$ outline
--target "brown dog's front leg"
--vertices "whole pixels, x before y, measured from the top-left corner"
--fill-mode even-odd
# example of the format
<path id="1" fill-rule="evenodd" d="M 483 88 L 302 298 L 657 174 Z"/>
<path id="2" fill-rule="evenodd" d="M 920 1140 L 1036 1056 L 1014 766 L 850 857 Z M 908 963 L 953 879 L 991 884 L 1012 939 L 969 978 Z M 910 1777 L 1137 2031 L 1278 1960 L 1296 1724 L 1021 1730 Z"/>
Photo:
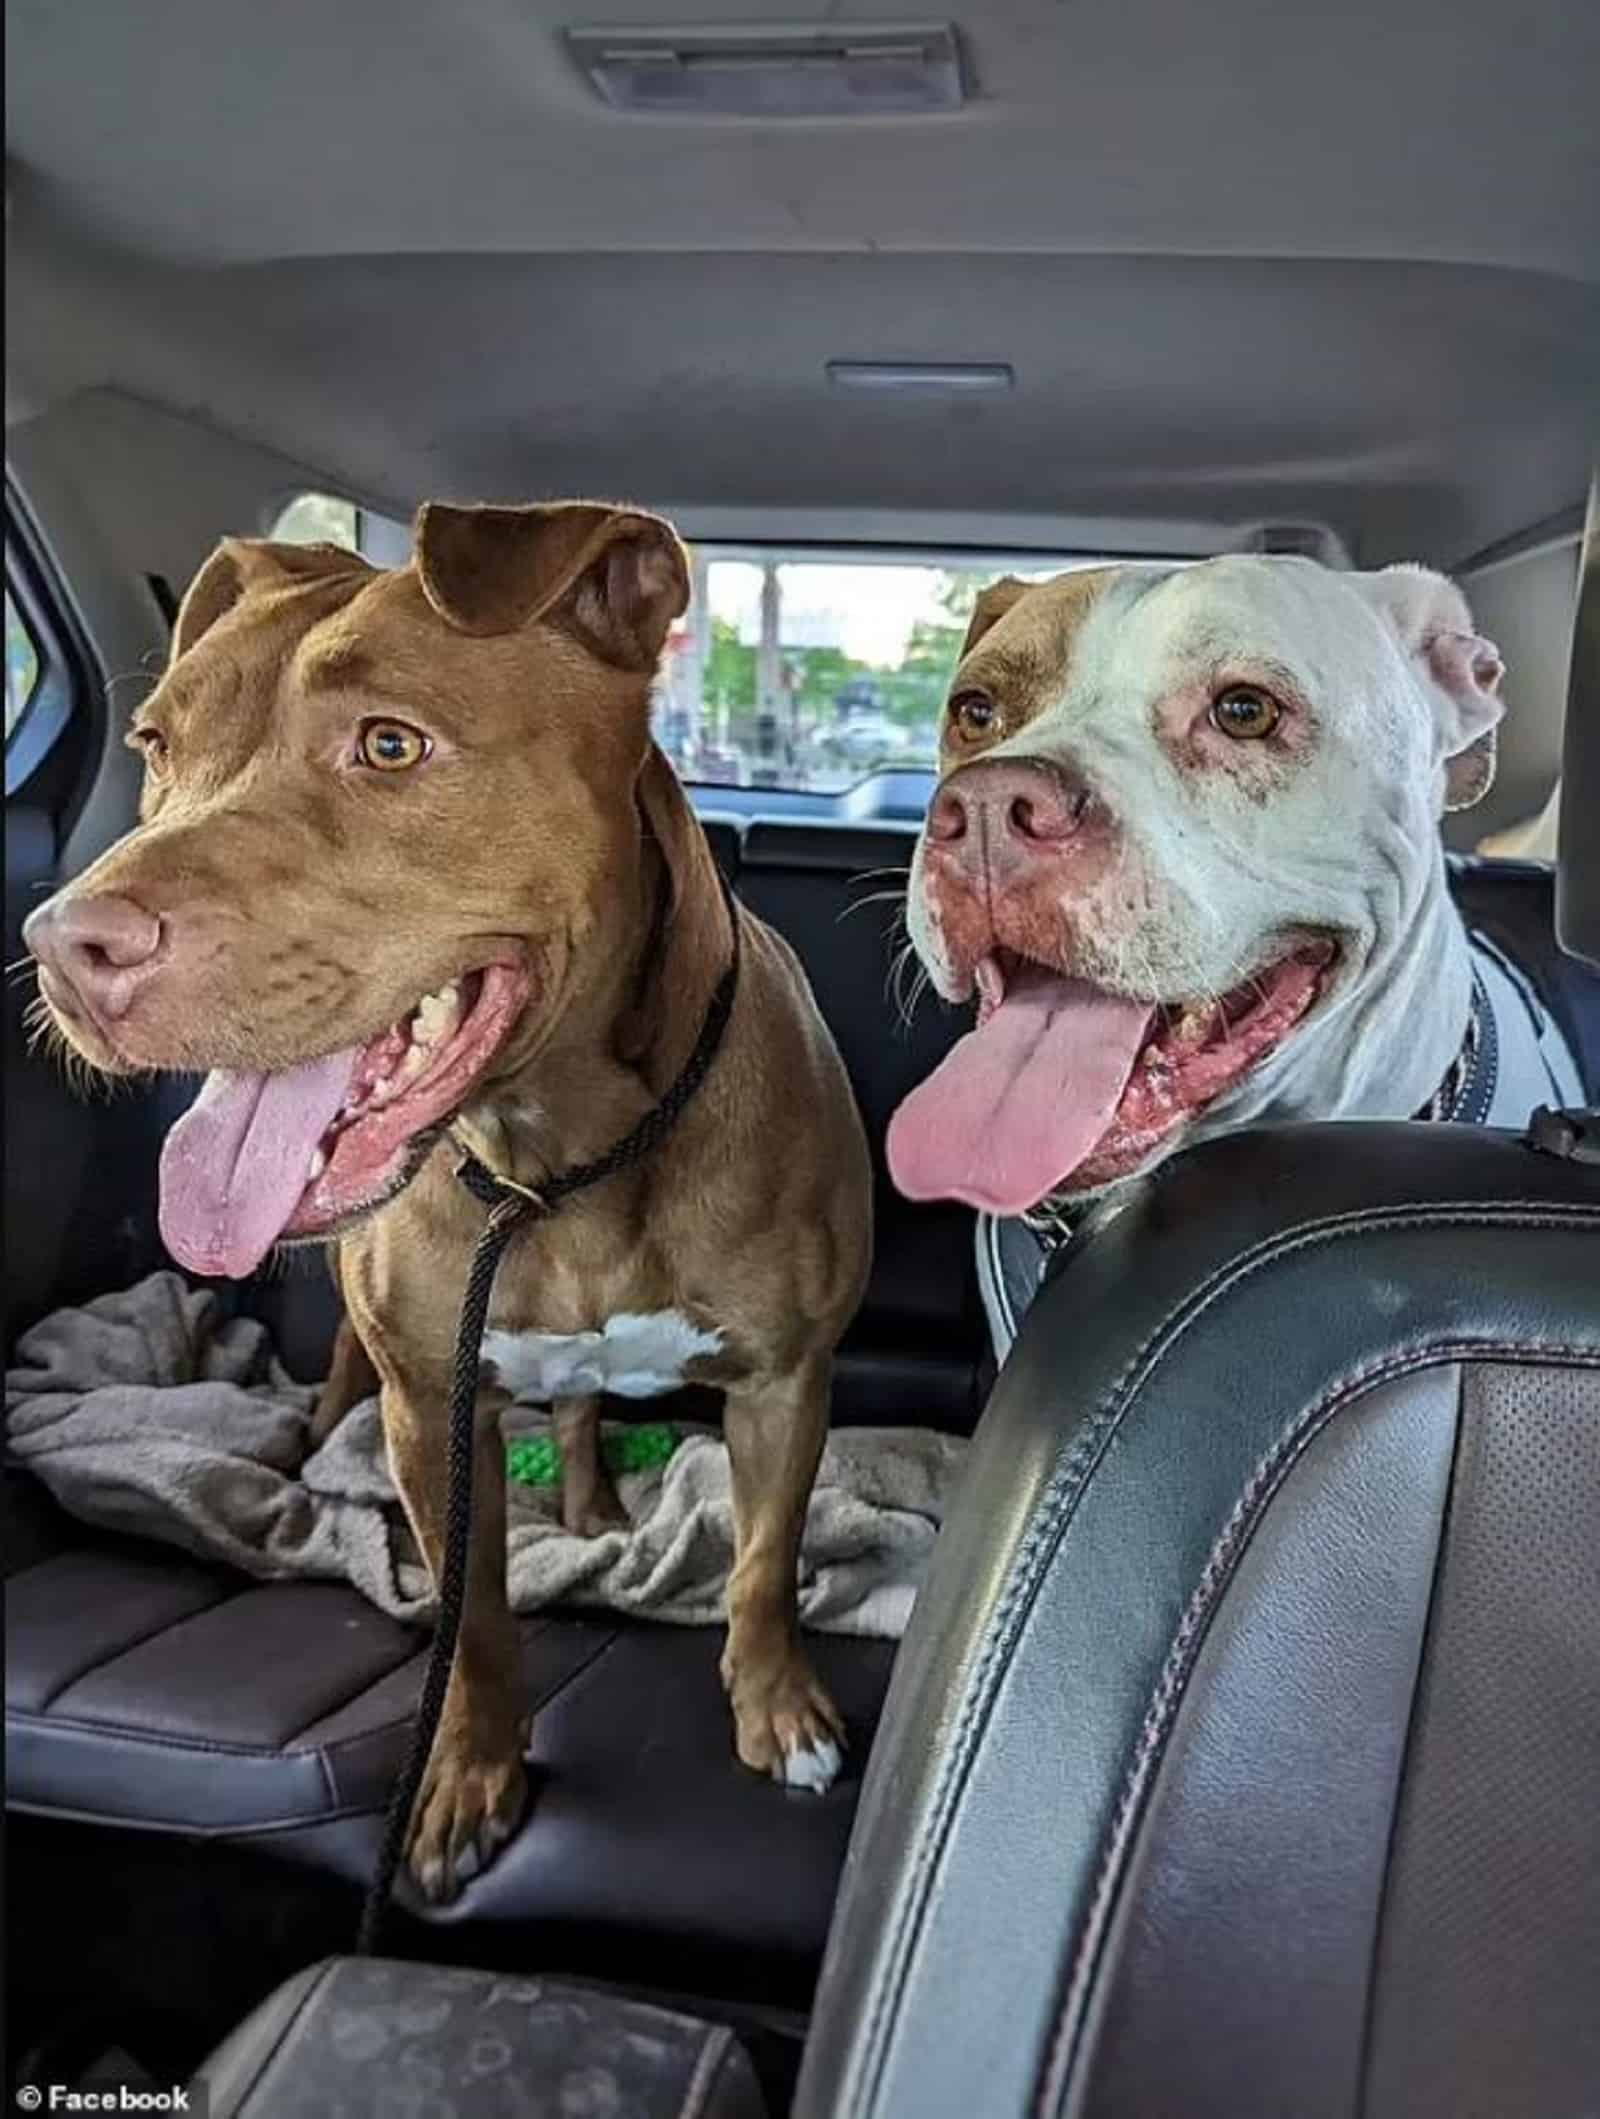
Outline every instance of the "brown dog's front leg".
<path id="1" fill-rule="evenodd" d="M 328 1376 L 319 1393 L 309 1431 L 310 1449 L 319 1449 L 346 1413 L 359 1403 L 380 1391 L 380 1377 L 348 1316 L 341 1316 L 335 1337 Z"/>
<path id="2" fill-rule="evenodd" d="M 342 1277 L 342 1247 L 335 1242 L 327 1247 L 326 1263 L 341 1304 L 328 1375 L 319 1393 L 309 1430 L 311 1450 L 320 1448 L 345 1414 L 356 1404 L 380 1392 L 380 1375 L 354 1326 Z"/>
<path id="3" fill-rule="evenodd" d="M 592 1396 L 555 1401 L 552 1411 L 561 1464 L 561 1508 L 563 1528 L 574 1534 L 588 1539 L 615 1529 L 628 1529 L 631 1523 L 600 1454 L 600 1397 Z"/>
<path id="4" fill-rule="evenodd" d="M 457 1654 L 434 1747 L 413 1815 L 408 1862 L 421 1890 L 433 1902 L 448 1900 L 492 1858 L 517 1828 L 526 1797 L 522 1752 L 525 1727 L 517 1639 L 507 1600 L 505 1460 L 498 1424 L 503 1395 L 484 1391 L 478 1399 L 475 1435 L 474 1500 L 465 1602 Z M 382 1400 L 383 1421 L 393 1475 L 436 1586 L 440 1578 L 445 1529 L 447 1376 L 442 1370 L 425 1376 L 385 1376 Z"/>
<path id="5" fill-rule="evenodd" d="M 784 1378 L 755 1381 L 727 1392 L 723 1426 L 730 1455 L 737 1551 L 728 1594 L 728 1637 L 721 1670 L 734 1714 L 738 1755 L 746 1765 L 788 1785 L 823 1791 L 840 1770 L 845 1724 L 800 1645 L 796 1604 L 798 1556 L 809 1498 L 826 1436 L 830 1366 L 823 1358 Z"/>

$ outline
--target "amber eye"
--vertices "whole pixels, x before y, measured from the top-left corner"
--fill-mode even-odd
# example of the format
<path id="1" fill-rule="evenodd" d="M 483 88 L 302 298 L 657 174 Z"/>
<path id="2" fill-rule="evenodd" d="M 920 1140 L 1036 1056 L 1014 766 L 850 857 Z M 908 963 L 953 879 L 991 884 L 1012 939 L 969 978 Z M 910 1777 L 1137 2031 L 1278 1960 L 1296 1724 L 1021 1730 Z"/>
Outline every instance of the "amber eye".
<path id="1" fill-rule="evenodd" d="M 978 740 L 991 734 L 998 728 L 1000 721 L 999 711 L 991 696 L 980 690 L 966 690 L 953 695 L 949 705 L 949 718 L 954 731 L 965 740 Z"/>
<path id="2" fill-rule="evenodd" d="M 129 745 L 142 753 L 147 768 L 158 773 L 164 769 L 168 758 L 168 744 L 165 735 L 154 727 L 143 725 L 132 730 L 127 739 Z"/>
<path id="3" fill-rule="evenodd" d="M 360 763 L 381 771 L 392 772 L 407 770 L 426 759 L 432 750 L 431 740 L 418 730 L 403 722 L 373 718 L 363 723 L 358 733 L 357 754 Z"/>
<path id="4" fill-rule="evenodd" d="M 1257 740 L 1268 736 L 1278 724 L 1282 710 L 1277 700 L 1259 686 L 1228 685 L 1215 696 L 1210 709 L 1210 718 L 1214 726 L 1225 735 L 1235 740 Z"/>

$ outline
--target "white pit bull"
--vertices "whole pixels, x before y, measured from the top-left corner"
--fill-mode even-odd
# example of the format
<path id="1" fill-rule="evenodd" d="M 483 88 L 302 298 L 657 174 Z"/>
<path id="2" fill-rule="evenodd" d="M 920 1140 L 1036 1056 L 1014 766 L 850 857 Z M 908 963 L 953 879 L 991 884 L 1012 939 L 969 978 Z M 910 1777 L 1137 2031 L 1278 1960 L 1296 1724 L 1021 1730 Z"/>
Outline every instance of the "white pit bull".
<path id="1" fill-rule="evenodd" d="M 1439 816 L 1479 799 L 1492 779 L 1502 663 L 1451 583 L 1417 566 L 1345 575 L 1296 558 L 1229 557 L 1186 568 L 1081 570 L 1035 586 L 1003 579 L 980 596 L 954 682 L 943 735 L 943 776 L 912 862 L 909 933 L 940 995 L 978 1002 L 977 1026 L 898 1110 L 887 1137 L 891 1171 L 911 1198 L 955 1197 L 980 1208 L 980 1263 L 997 1349 L 1003 1355 L 1043 1263 L 1043 1234 L 1085 1202 L 1190 1142 L 1251 1121 L 1424 1115 L 1522 1125 L 1536 1101 L 1578 1102 L 1578 1068 L 1512 968 L 1463 928 L 1447 890 Z"/>

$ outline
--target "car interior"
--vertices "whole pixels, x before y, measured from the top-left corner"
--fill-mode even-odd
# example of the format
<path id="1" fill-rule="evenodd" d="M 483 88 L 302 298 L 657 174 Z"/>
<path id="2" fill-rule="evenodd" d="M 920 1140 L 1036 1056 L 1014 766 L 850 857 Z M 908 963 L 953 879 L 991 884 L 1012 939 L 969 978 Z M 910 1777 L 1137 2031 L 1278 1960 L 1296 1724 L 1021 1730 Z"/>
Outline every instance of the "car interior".
<path id="1" fill-rule="evenodd" d="M 1592 489 L 1600 395 L 1600 18 L 1448 0 L 1325 9 L 999 0 L 941 24 L 896 0 L 705 0 L 690 28 L 645 5 L 622 28 L 541 0 L 451 6 L 88 4 L 10 9 L 7 64 L 6 961 L 6 1337 L 163 1267 L 155 1165 L 194 1083 L 168 1077 L 88 1095 L 31 1035 L 23 919 L 134 823 L 140 771 L 122 735 L 166 659 L 178 600 L 219 537 L 329 538 L 402 565 L 420 502 L 618 496 L 668 515 L 691 546 L 700 600 L 680 631 L 656 722 L 733 891 L 796 950 L 845 1062 L 874 1161 L 873 1274 L 837 1361 L 833 1423 L 968 1437 L 964 1475 L 901 1642 L 831 1632 L 811 1644 L 850 1729 L 847 1771 L 825 1795 L 775 1788 L 736 1763 L 719 1692 L 720 1632 L 559 1607 L 519 1621 L 534 1796 L 515 1841 L 448 1906 L 395 1905 L 378 1961 L 351 1952 L 428 1645 L 344 1584 L 270 1581 L 68 1514 L 10 1454 L 5 1466 L 7 2094 L 37 2110 L 36 2085 L 202 2086 L 210 2111 L 851 2115 L 1578 2114 L 1600 2084 L 1600 855 L 1600 564 Z M 884 1163 L 888 1116 L 969 1025 L 909 975 L 900 898 L 936 773 L 936 719 L 976 585 L 1109 559 L 1183 564 L 1238 551 L 1446 571 L 1505 658 L 1509 704 L 1492 791 L 1443 825 L 1462 917 L 1516 960 L 1581 1060 L 1587 1107 L 1516 1132 L 1402 1121 L 1253 1128 L 1178 1155 L 1073 1234 L 998 1374 L 979 1296 L 970 1210 L 904 1199 Z M 264 1320 L 296 1380 L 327 1373 L 337 1297 L 317 1249 L 217 1291 L 231 1313 Z"/>

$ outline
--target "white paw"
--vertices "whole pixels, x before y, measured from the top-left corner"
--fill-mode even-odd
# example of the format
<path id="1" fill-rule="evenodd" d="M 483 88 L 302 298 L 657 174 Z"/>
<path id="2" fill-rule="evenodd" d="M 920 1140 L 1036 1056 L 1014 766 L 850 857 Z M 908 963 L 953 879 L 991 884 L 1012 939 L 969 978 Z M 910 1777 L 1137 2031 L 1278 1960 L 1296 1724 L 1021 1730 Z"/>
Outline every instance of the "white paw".
<path id="1" fill-rule="evenodd" d="M 822 1738 L 810 1745 L 801 1745 L 785 1752 L 782 1761 L 781 1778 L 785 1786 L 805 1789 L 818 1793 L 826 1791 L 837 1777 L 843 1761 L 839 1746 L 829 1739 Z"/>
<path id="2" fill-rule="evenodd" d="M 424 1899 L 440 1905 L 456 1898 L 463 1885 L 486 1868 L 519 1827 L 526 1797 L 526 1784 L 520 1755 L 506 1766 L 458 1766 L 452 1761 L 436 1776 L 432 1767 L 413 1827 L 408 1865 Z"/>

